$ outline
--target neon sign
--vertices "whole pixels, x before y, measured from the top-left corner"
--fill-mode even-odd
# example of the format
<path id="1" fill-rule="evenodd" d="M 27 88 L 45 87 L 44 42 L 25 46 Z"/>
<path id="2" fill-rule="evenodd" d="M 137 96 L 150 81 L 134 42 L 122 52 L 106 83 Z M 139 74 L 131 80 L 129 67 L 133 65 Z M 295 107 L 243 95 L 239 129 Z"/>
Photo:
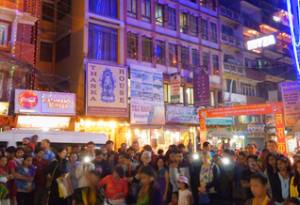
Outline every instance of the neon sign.
<path id="1" fill-rule="evenodd" d="M 300 30 L 299 32 L 300 26 L 300 0 L 287 0 L 288 17 L 289 19 L 290 29 L 291 33 L 293 50 L 296 66 L 299 76 L 300 74 Z"/>
<path id="2" fill-rule="evenodd" d="M 269 35 L 267 36 L 266 36 L 259 38 L 247 41 L 247 49 L 249 50 L 253 50 L 255 49 L 267 47 L 272 45 L 276 44 L 276 39 L 274 35 Z"/>

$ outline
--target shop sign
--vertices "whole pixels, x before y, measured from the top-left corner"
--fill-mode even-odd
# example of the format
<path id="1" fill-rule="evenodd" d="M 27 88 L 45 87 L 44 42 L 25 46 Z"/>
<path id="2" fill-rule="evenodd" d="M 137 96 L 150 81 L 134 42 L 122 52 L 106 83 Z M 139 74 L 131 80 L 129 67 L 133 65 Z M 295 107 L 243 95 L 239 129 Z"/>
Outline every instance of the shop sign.
<path id="1" fill-rule="evenodd" d="M 0 102 L 0 116 L 7 116 L 8 115 L 9 107 L 9 103 L 7 102 Z"/>
<path id="2" fill-rule="evenodd" d="M 199 120 L 197 114 L 197 109 L 193 107 L 189 107 L 179 106 L 169 105 L 168 107 L 167 105 L 166 118 L 167 122 L 172 123 L 192 124 L 198 124 L 199 122 Z"/>
<path id="3" fill-rule="evenodd" d="M 234 124 L 234 119 L 231 117 L 225 117 L 223 118 L 207 118 L 205 119 L 206 123 L 206 125 L 217 125 L 226 126 L 230 126 Z"/>
<path id="4" fill-rule="evenodd" d="M 284 109 L 285 124 L 288 128 L 290 126 L 294 126 L 298 123 L 300 123 L 300 81 L 295 81 L 297 82 L 291 82 L 281 83 L 281 88 L 283 101 Z"/>
<path id="5" fill-rule="evenodd" d="M 149 124 L 156 125 L 160 125 L 165 124 L 165 109 L 164 105 L 163 84 L 163 73 L 156 69 L 146 68 L 138 66 L 131 66 L 130 71 L 131 75 L 131 79 L 130 83 L 131 87 L 131 124 L 143 124 L 147 125 Z"/>
<path id="6" fill-rule="evenodd" d="M 74 93 L 51 92 L 43 91 L 29 90 L 15 89 L 15 113 L 23 114 L 46 115 L 76 115 L 76 97 Z"/>
<path id="7" fill-rule="evenodd" d="M 128 104 L 127 97 L 128 99 L 127 91 L 128 83 L 127 68 L 114 66 L 102 65 L 98 64 L 88 63 L 87 68 L 86 91 L 86 114 L 90 116 L 99 116 L 106 117 L 104 116 L 117 117 L 128 117 Z"/>
<path id="8" fill-rule="evenodd" d="M 210 105 L 210 97 L 209 78 L 209 72 L 208 68 L 202 67 L 200 68 L 194 69 L 193 82 L 194 80 L 194 97 L 195 105 L 198 106 L 206 106 Z"/>
<path id="9" fill-rule="evenodd" d="M 252 123 L 247 125 L 247 130 L 249 134 L 260 134 L 265 133 L 265 124 L 258 124 Z"/>
<path id="10" fill-rule="evenodd" d="M 285 129 L 284 125 L 283 114 L 282 112 L 278 112 L 276 113 L 275 114 L 275 119 L 276 133 L 277 137 L 278 149 L 281 153 L 286 153 L 286 145 L 285 132 L 284 134 Z"/>
<path id="11" fill-rule="evenodd" d="M 252 50 L 260 48 L 269 47 L 267 46 L 275 45 L 276 43 L 276 39 L 274 35 L 272 35 L 274 34 L 270 35 L 247 41 L 247 50 Z"/>
<path id="12" fill-rule="evenodd" d="M 171 103 L 180 103 L 180 92 L 181 82 L 181 78 L 180 74 L 173 74 L 170 78 L 170 86 L 171 90 L 170 88 L 171 98 Z"/>

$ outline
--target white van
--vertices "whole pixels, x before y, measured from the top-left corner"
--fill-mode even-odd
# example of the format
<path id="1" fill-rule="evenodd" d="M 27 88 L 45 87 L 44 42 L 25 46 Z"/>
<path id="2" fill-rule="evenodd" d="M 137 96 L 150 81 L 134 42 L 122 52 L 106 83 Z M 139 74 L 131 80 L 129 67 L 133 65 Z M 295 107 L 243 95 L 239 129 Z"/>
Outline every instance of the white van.
<path id="1" fill-rule="evenodd" d="M 0 142 L 2 145 L 9 146 L 17 146 L 17 143 L 22 141 L 23 138 L 27 137 L 31 138 L 34 134 L 38 136 L 38 142 L 42 141 L 44 139 L 49 139 L 52 145 L 55 144 L 64 144 L 68 145 L 77 144 L 79 144 L 77 145 L 89 143 L 87 142 L 92 141 L 98 146 L 105 144 L 108 138 L 105 134 L 91 133 L 83 132 L 61 131 L 52 131 L 30 130 L 20 130 L 17 129 L 8 131 L 2 132 L 0 132 Z"/>

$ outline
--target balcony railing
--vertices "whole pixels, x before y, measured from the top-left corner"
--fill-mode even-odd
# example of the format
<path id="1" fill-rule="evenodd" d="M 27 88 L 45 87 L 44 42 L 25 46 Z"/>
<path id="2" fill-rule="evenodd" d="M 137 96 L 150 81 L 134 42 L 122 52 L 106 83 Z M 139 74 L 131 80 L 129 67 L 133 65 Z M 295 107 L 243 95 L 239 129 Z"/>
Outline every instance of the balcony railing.
<path id="1" fill-rule="evenodd" d="M 224 33 L 222 33 L 222 40 L 223 42 L 232 46 L 238 47 L 241 48 L 242 46 L 242 41 L 238 38 L 234 36 L 228 35 Z"/>
<path id="2" fill-rule="evenodd" d="M 243 75 L 243 77 L 246 73 L 245 74 L 245 69 L 241 64 L 237 64 L 226 62 L 224 62 L 224 71 L 227 72 L 234 73 L 232 74 Z"/>
<path id="3" fill-rule="evenodd" d="M 240 15 L 239 13 L 225 7 L 226 6 L 221 6 L 220 9 L 221 15 L 225 16 L 231 19 L 239 22 L 240 20 Z"/>

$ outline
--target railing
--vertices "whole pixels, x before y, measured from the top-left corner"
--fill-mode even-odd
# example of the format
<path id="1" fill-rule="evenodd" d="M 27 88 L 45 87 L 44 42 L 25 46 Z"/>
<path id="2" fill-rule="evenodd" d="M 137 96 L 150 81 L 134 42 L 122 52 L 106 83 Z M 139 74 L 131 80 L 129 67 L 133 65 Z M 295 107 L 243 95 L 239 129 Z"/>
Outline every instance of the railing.
<path id="1" fill-rule="evenodd" d="M 224 33 L 222 33 L 222 37 L 221 37 L 223 42 L 230 45 L 238 47 L 240 47 L 241 49 L 242 45 L 242 41 L 238 38 L 234 36 L 228 35 Z"/>
<path id="2" fill-rule="evenodd" d="M 236 21 L 240 22 L 240 15 L 239 13 L 225 7 L 226 6 L 221 6 L 220 9 L 221 15 L 225 16 Z"/>
<path id="3" fill-rule="evenodd" d="M 245 69 L 242 65 L 230 63 L 228 62 L 224 62 L 224 71 L 227 72 L 228 72 L 239 75 L 244 75 L 246 74 Z"/>

